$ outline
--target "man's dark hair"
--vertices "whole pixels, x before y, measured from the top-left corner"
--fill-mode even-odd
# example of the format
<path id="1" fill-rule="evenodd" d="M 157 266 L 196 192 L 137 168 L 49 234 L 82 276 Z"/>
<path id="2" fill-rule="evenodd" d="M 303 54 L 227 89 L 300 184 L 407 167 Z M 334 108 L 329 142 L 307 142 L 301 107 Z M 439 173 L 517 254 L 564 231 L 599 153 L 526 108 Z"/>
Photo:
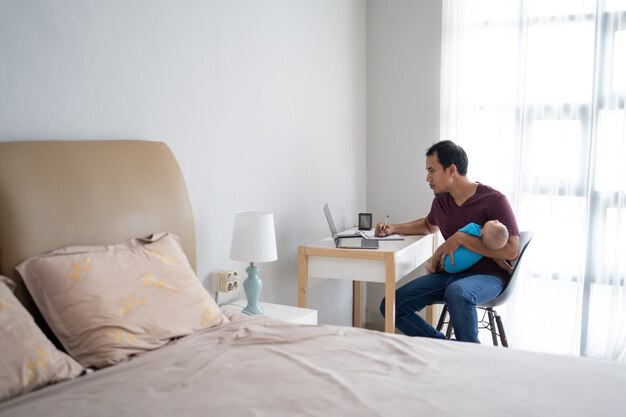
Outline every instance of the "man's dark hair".
<path id="1" fill-rule="evenodd" d="M 468 157 L 462 147 L 449 140 L 443 140 L 433 144 L 426 152 L 426 156 L 430 156 L 436 153 L 439 161 L 444 168 L 448 168 L 453 164 L 455 165 L 459 174 L 463 176 L 467 175 L 468 161 Z"/>

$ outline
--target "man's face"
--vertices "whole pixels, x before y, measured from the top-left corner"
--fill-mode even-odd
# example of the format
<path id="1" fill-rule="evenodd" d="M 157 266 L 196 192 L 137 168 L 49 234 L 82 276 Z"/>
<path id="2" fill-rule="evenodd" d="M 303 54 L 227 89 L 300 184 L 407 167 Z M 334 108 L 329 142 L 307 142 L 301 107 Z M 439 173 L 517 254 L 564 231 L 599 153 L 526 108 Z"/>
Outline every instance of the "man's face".
<path id="1" fill-rule="evenodd" d="M 451 181 L 451 177 L 449 174 L 450 168 L 446 169 L 439 162 L 437 154 L 436 153 L 426 157 L 426 169 L 427 173 L 426 180 L 435 194 L 446 192 Z"/>

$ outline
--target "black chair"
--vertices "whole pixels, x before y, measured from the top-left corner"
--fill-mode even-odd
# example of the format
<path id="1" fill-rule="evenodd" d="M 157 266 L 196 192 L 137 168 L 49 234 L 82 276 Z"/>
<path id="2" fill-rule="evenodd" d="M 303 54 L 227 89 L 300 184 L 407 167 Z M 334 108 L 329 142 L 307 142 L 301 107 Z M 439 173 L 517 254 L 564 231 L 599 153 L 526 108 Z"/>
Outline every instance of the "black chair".
<path id="1" fill-rule="evenodd" d="M 479 329 L 488 329 L 491 333 L 494 346 L 498 346 L 498 336 L 503 347 L 508 347 L 508 343 L 501 317 L 497 313 L 493 308 L 503 304 L 510 298 L 514 290 L 519 272 L 519 266 L 523 255 L 532 238 L 532 232 L 528 231 L 524 231 L 520 233 L 520 249 L 518 257 L 512 262 L 513 272 L 507 285 L 500 295 L 494 299 L 476 307 L 484 312 L 479 322 Z M 440 332 L 447 323 L 446 338 L 450 339 L 453 331 L 451 323 L 447 321 L 448 309 L 444 301 L 437 304 L 443 304 L 443 308 L 436 328 Z"/>

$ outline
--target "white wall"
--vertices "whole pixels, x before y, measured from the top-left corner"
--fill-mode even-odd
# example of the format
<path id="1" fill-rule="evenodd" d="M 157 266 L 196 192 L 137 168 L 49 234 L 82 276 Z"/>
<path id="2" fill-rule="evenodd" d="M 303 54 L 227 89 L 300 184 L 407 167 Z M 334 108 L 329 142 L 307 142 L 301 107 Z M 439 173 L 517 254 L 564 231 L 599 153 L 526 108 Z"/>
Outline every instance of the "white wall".
<path id="1" fill-rule="evenodd" d="M 0 140 L 63 139 L 145 139 L 165 141 L 177 156 L 187 182 L 196 220 L 199 276 L 203 281 L 212 270 L 232 267 L 244 274 L 245 265 L 229 260 L 229 247 L 235 210 L 269 210 L 275 213 L 279 261 L 261 266 L 264 281 L 263 300 L 296 305 L 296 246 L 329 234 L 321 206 L 328 201 L 340 225 L 353 225 L 357 213 L 366 209 L 366 165 L 365 2 L 357 0 L 55 0 L 0 0 Z M 321 323 L 350 324 L 351 284 L 327 281 L 312 289 L 311 306 L 319 309 Z M 374 139 L 368 146 L 381 150 Z M 381 191 L 374 180 L 372 192 Z"/>
<path id="2" fill-rule="evenodd" d="M 262 209 L 275 212 L 279 261 L 261 266 L 264 285 L 262 300 L 296 304 L 296 246 L 326 236 L 328 230 L 320 207 L 328 201 L 340 226 L 354 225 L 358 211 L 372 211 L 377 220 L 390 213 L 393 223 L 424 215 L 432 197 L 424 183 L 423 154 L 427 146 L 438 138 L 441 2 L 429 0 L 221 0 L 106 0 L 0 0 L 0 140 L 140 138 L 168 142 L 182 166 L 196 218 L 199 276 L 203 281 L 212 270 L 235 267 L 243 275 L 245 266 L 228 258 L 234 211 Z M 327 280 L 311 290 L 311 306 L 319 309 L 321 323 L 350 324 L 351 285 Z M 367 319 L 377 321 L 382 289 L 368 285 Z"/>
<path id="3" fill-rule="evenodd" d="M 439 139 L 440 63 L 442 6 L 440 1 L 424 0 L 367 0 L 367 206 L 378 222 L 389 214 L 391 223 L 399 223 L 425 216 L 428 212 L 433 196 L 425 181 L 425 151 L 431 144 Z M 378 310 L 384 291 L 383 284 L 368 283 L 367 288 L 367 305 L 366 320 L 370 326 L 383 320 Z"/>

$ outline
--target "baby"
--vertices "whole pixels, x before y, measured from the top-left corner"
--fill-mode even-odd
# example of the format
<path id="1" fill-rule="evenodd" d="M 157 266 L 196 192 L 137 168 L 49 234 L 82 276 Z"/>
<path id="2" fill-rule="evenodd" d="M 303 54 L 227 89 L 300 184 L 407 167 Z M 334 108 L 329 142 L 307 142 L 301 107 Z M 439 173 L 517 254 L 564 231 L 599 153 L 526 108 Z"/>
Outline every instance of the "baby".
<path id="1" fill-rule="evenodd" d="M 482 228 L 477 223 L 471 223 L 458 230 L 477 237 L 481 237 L 483 245 L 488 249 L 495 250 L 503 248 L 506 244 L 508 240 L 509 234 L 505 225 L 496 220 L 492 220 L 485 222 Z M 450 257 L 448 254 L 444 261 L 444 271 L 451 273 L 458 273 L 472 266 L 482 258 L 482 255 L 471 251 L 461 245 L 454 253 L 454 265 L 451 264 Z M 510 265 L 502 259 L 493 259 L 499 266 L 511 273 L 512 269 Z"/>
<path id="2" fill-rule="evenodd" d="M 506 244 L 508 240 L 509 235 L 508 230 L 505 225 L 501 223 L 497 220 L 491 220 L 486 222 L 480 231 L 480 236 L 483 242 L 483 245 L 489 249 L 495 250 L 503 248 Z"/>

